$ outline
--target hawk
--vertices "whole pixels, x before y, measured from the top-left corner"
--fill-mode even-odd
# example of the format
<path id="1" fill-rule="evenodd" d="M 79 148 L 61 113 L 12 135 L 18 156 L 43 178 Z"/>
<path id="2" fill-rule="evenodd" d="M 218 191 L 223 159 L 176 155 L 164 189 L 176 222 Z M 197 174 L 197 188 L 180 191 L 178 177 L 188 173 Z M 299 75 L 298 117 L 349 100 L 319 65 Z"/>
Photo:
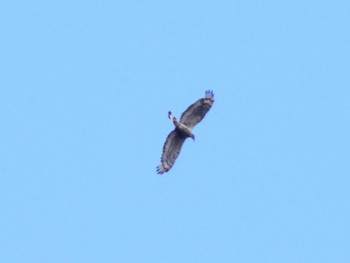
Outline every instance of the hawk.
<path id="1" fill-rule="evenodd" d="M 192 128 L 202 120 L 206 114 L 210 109 L 214 102 L 214 92 L 208 89 L 205 93 L 204 97 L 198 100 L 187 108 L 183 113 L 179 121 L 175 117 L 169 110 L 168 116 L 175 126 L 174 130 L 170 132 L 163 146 L 163 151 L 161 157 L 161 164 L 157 168 L 157 173 L 162 174 L 169 171 L 174 164 L 176 159 L 180 152 L 182 146 L 185 140 L 190 137 L 195 141 L 195 137 L 192 132 Z"/>

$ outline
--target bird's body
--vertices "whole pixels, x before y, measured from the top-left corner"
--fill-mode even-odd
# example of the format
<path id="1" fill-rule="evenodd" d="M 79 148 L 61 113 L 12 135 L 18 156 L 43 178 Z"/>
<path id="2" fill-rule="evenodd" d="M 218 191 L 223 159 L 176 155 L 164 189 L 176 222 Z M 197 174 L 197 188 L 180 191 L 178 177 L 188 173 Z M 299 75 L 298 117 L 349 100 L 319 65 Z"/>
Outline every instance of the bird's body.
<path id="1" fill-rule="evenodd" d="M 177 120 L 173 114 L 169 111 L 168 114 L 169 119 L 174 123 L 176 131 L 187 138 L 188 137 L 193 137 L 194 139 L 194 136 L 190 128 L 182 123 L 178 121 Z"/>
<path id="2" fill-rule="evenodd" d="M 195 136 L 192 132 L 192 128 L 203 119 L 206 114 L 214 103 L 214 93 L 208 89 L 205 93 L 205 97 L 198 100 L 187 108 L 187 109 L 181 116 L 180 121 L 177 120 L 173 114 L 169 110 L 168 115 L 169 119 L 175 124 L 175 128 L 168 136 L 164 144 L 163 148 L 163 152 L 161 158 L 161 164 L 157 167 L 157 171 L 160 175 L 170 170 L 179 154 L 182 146 L 185 140 L 190 137 L 194 140 Z"/>

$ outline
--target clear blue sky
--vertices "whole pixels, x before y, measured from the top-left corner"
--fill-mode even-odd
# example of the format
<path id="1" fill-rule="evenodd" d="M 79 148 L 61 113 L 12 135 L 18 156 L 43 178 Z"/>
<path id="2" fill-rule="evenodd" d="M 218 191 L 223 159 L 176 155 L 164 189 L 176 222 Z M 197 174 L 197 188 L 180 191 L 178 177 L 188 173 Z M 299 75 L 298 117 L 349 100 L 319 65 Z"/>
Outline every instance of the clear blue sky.
<path id="1" fill-rule="evenodd" d="M 171 262 L 299 262 L 350 262 L 350 1 L 58 1 L 15 1 L 1 3 L 0 96 L 0 263 L 31 262 Z M 162 176 L 155 174 L 164 141 L 173 126 L 166 116 L 169 109 L 178 117 L 192 102 L 203 96 L 206 89 L 214 89 L 215 104 L 204 120 L 194 130 L 196 141 L 187 140 L 173 169 Z"/>

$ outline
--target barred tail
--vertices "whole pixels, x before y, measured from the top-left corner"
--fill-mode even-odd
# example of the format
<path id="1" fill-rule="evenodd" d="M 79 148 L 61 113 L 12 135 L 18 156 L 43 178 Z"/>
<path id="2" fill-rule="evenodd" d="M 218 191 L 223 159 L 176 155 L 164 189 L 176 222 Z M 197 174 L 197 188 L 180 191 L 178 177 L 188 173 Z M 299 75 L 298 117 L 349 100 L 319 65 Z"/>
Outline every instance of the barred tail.
<path id="1" fill-rule="evenodd" d="M 169 111 L 168 114 L 169 119 L 173 122 L 176 122 L 177 121 L 175 116 L 173 115 L 171 111 Z"/>

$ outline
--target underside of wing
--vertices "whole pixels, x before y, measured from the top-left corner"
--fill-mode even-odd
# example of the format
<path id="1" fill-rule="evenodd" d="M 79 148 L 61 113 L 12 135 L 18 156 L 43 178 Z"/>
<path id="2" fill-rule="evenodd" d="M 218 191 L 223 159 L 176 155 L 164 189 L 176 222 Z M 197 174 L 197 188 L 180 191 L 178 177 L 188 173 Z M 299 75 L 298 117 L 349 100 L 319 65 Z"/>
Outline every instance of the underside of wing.
<path id="1" fill-rule="evenodd" d="M 205 96 L 194 103 L 188 107 L 184 113 L 182 115 L 180 119 L 180 122 L 187 126 L 187 127 L 192 128 L 203 119 L 206 114 L 210 109 L 214 102 L 214 92 L 209 90 L 205 92 Z"/>
<path id="2" fill-rule="evenodd" d="M 168 135 L 168 136 L 164 144 L 161 159 L 161 163 L 157 168 L 157 170 L 158 174 L 162 174 L 165 172 L 169 171 L 174 164 L 176 159 L 178 156 L 180 152 L 182 146 L 186 138 L 180 133 L 175 129 Z"/>

